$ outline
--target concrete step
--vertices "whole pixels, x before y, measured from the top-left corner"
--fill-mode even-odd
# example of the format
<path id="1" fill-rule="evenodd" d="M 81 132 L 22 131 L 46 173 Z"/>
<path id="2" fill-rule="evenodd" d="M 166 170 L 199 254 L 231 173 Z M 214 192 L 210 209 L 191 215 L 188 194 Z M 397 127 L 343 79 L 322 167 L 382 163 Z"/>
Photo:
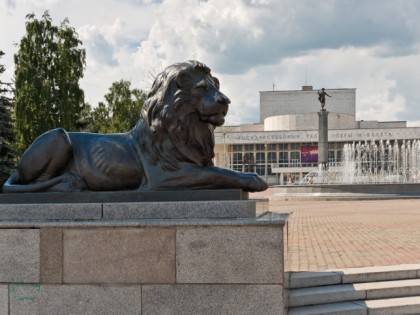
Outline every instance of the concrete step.
<path id="1" fill-rule="evenodd" d="M 406 265 L 386 266 L 374 267 L 352 268 L 340 270 L 332 270 L 316 272 L 296 272 L 286 273 L 287 278 L 286 285 L 289 289 L 312 287 L 323 285 L 344 284 L 381 281 L 412 279 L 420 278 L 420 264 L 404 264 Z"/>
<path id="2" fill-rule="evenodd" d="M 339 303 L 336 303 L 317 305 L 299 307 L 289 308 L 286 315 L 313 315 L 317 314 L 319 315 L 323 314 L 346 315 L 367 315 L 367 307 L 366 307 L 354 302 L 343 302 Z"/>
<path id="3" fill-rule="evenodd" d="M 286 283 L 286 288 L 293 289 L 300 288 L 304 288 L 328 285 L 341 284 L 342 280 L 341 274 L 339 272 L 319 271 L 314 272 L 298 272 L 286 273 L 286 278 L 290 279 Z"/>
<path id="4" fill-rule="evenodd" d="M 411 297 L 396 298 L 373 300 L 361 300 L 337 303 L 290 308 L 288 309 L 287 315 L 312 315 L 316 314 L 320 315 L 325 314 L 350 315 L 377 315 L 400 314 L 420 314 L 420 296 L 415 296 Z"/>
<path id="5" fill-rule="evenodd" d="M 359 300 L 368 300 L 389 298 L 406 297 L 420 295 L 420 279 L 411 279 L 407 280 L 400 280 L 376 282 L 349 284 L 333 285 L 308 288 L 294 289 L 289 291 L 288 298 L 288 303 L 289 307 L 323 304 Z"/>

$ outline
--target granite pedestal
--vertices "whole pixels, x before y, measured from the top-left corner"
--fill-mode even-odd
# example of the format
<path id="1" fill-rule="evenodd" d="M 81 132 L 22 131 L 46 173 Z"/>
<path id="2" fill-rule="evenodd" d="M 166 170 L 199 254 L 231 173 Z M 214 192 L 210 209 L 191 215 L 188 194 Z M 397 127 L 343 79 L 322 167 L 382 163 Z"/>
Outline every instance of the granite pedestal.
<path id="1" fill-rule="evenodd" d="M 256 201 L 244 199 L 232 200 L 133 202 L 59 203 L 0 203 L 0 314 L 228 314 L 283 314 L 284 263 L 283 230 L 286 217 L 268 213 L 255 216 Z"/>

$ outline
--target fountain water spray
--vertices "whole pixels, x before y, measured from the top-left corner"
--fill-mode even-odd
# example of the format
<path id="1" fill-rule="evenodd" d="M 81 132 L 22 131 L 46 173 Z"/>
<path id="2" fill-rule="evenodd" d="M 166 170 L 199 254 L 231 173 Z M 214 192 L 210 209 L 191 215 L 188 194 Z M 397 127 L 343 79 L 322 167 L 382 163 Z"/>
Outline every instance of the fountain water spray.
<path id="1" fill-rule="evenodd" d="M 330 167 L 307 174 L 299 183 L 303 185 L 312 184 L 361 184 L 390 183 L 416 183 L 420 182 L 420 140 L 407 141 L 403 140 L 399 142 L 396 139 L 392 144 L 389 140 L 377 142 L 364 140 L 364 142 L 352 143 L 348 143 L 344 145 L 342 155 L 342 160 L 339 167 Z"/>

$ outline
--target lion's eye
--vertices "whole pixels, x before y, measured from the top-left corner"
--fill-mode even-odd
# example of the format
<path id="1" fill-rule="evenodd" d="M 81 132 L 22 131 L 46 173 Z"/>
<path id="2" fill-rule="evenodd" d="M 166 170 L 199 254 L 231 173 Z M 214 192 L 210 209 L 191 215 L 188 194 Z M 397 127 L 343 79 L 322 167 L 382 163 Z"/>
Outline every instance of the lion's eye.
<path id="1" fill-rule="evenodd" d="M 208 86 L 208 83 L 207 82 L 203 80 L 204 81 L 199 82 L 196 86 L 197 88 L 207 90 Z"/>

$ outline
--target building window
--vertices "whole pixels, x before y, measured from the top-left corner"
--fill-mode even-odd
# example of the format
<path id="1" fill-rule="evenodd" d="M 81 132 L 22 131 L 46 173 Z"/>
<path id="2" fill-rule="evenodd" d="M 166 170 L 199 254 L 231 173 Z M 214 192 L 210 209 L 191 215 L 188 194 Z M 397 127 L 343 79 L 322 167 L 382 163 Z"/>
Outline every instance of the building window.
<path id="1" fill-rule="evenodd" d="M 261 152 L 257 152 L 256 155 L 256 173 L 259 175 L 265 175 L 265 153 Z"/>
<path id="2" fill-rule="evenodd" d="M 242 162 L 242 153 L 234 153 L 233 156 L 232 160 L 234 164 L 237 164 Z"/>
<path id="3" fill-rule="evenodd" d="M 268 150 L 273 151 L 277 151 L 277 144 L 268 144 L 267 147 Z"/>
<path id="4" fill-rule="evenodd" d="M 280 151 L 281 150 L 288 150 L 289 149 L 289 145 L 286 143 L 283 143 L 279 144 Z"/>
<path id="5" fill-rule="evenodd" d="M 265 165 L 257 164 L 256 167 L 256 173 L 261 176 L 264 176 L 265 174 Z"/>
<path id="6" fill-rule="evenodd" d="M 287 152 L 279 152 L 279 163 L 283 164 L 287 164 L 289 161 L 289 153 Z"/>
<path id="7" fill-rule="evenodd" d="M 235 152 L 241 152 L 242 150 L 242 145 L 232 145 L 232 151 Z"/>
<path id="8" fill-rule="evenodd" d="M 264 151 L 266 146 L 267 145 L 261 144 L 256 144 L 256 150 L 259 151 Z"/>
<path id="9" fill-rule="evenodd" d="M 335 152 L 333 151 L 328 151 L 328 162 L 336 162 L 335 157 Z"/>
<path id="10" fill-rule="evenodd" d="M 290 157 L 291 155 L 291 160 L 296 160 L 300 161 L 300 152 L 298 151 L 293 151 L 292 153 L 291 151 Z"/>
<path id="11" fill-rule="evenodd" d="M 262 152 L 258 152 L 256 155 L 256 163 L 258 164 L 265 163 L 265 153 Z"/>
<path id="12" fill-rule="evenodd" d="M 300 164 L 300 152 L 293 151 L 295 152 L 291 152 L 290 157 L 290 162 L 291 166 L 299 166 Z"/>
<path id="13" fill-rule="evenodd" d="M 275 152 L 268 152 L 267 155 L 267 175 L 273 175 L 271 165 L 277 163 L 277 153 Z"/>
<path id="14" fill-rule="evenodd" d="M 233 153 L 232 158 L 232 169 L 238 171 L 242 171 L 242 165 L 243 167 L 242 161 L 243 163 L 242 153 Z"/>
<path id="15" fill-rule="evenodd" d="M 252 144 L 247 144 L 243 146 L 245 147 L 244 150 L 247 151 L 254 151 L 254 145 Z"/>
<path id="16" fill-rule="evenodd" d="M 292 143 L 291 146 L 291 150 L 300 150 L 301 144 L 299 143 Z"/>
<path id="17" fill-rule="evenodd" d="M 340 150 L 336 152 L 336 160 L 337 162 L 341 162 L 342 152 L 341 150 Z"/>
<path id="18" fill-rule="evenodd" d="M 268 163 L 272 164 L 277 163 L 277 153 L 275 152 L 269 152 L 268 151 L 267 156 Z"/>
<path id="19" fill-rule="evenodd" d="M 244 156 L 243 163 L 244 167 L 244 171 L 247 172 L 253 172 L 254 170 L 254 168 L 255 162 L 253 153 L 245 153 Z"/>

